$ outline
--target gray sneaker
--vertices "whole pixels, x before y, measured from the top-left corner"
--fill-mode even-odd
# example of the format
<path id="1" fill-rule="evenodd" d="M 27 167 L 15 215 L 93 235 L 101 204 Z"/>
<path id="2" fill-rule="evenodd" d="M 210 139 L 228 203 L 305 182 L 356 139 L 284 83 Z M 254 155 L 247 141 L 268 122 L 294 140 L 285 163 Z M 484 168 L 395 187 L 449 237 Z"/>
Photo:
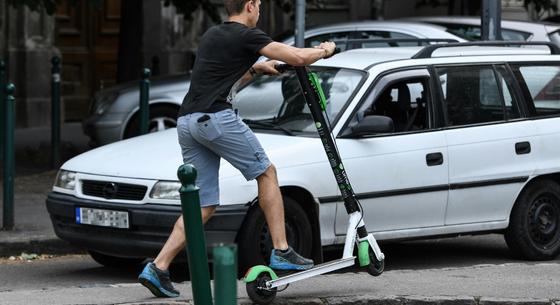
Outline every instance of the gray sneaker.
<path id="1" fill-rule="evenodd" d="M 314 264 L 313 260 L 305 258 L 300 255 L 296 252 L 290 247 L 284 251 L 276 249 L 273 249 L 271 254 L 269 266 L 273 269 L 282 270 L 306 270 L 312 268 Z"/>

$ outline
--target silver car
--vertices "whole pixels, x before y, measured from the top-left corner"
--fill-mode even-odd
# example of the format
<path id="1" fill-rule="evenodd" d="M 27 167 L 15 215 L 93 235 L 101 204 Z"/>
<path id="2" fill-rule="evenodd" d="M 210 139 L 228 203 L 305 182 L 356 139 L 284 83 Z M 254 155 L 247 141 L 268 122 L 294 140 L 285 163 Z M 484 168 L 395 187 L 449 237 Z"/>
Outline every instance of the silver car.
<path id="1" fill-rule="evenodd" d="M 310 29 L 305 32 L 305 45 L 311 47 L 328 40 L 334 41 L 341 50 L 360 48 L 366 48 L 396 46 L 416 46 L 419 42 L 409 41 L 402 41 L 408 39 L 437 39 L 457 41 L 461 42 L 465 40 L 447 32 L 444 27 L 411 22 L 368 21 L 364 22 L 343 23 Z M 83 122 L 84 131 L 96 145 L 102 145 L 138 135 L 139 85 L 136 81 L 101 90 L 95 94 L 90 108 L 89 115 Z M 168 128 L 175 127 L 177 112 L 189 87 L 189 76 L 185 74 L 152 79 L 150 91 L 150 119 L 149 128 L 150 132 L 160 131 Z M 288 44 L 294 44 L 294 37 L 282 41 Z M 375 42 L 375 40 L 384 40 L 384 42 Z M 419 44 L 431 43 L 423 41 Z"/>
<path id="2" fill-rule="evenodd" d="M 501 24 L 503 40 L 514 41 L 544 41 L 553 42 L 560 46 L 560 25 L 552 23 L 519 21 L 507 20 L 502 20 Z M 467 40 L 481 40 L 481 17 L 435 16 L 433 17 L 421 17 L 401 19 L 400 20 L 419 22 L 445 27 L 448 32 Z"/>

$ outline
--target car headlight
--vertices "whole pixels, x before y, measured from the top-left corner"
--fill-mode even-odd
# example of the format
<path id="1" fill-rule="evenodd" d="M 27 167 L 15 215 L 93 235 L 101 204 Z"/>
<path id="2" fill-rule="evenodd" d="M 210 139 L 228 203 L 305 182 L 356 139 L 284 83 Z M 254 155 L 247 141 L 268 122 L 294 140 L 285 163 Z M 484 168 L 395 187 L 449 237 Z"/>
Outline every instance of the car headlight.
<path id="1" fill-rule="evenodd" d="M 60 170 L 57 175 L 55 182 L 55 186 L 58 187 L 70 190 L 74 190 L 76 185 L 76 172 L 69 171 L 65 170 Z"/>
<path id="2" fill-rule="evenodd" d="M 181 183 L 177 181 L 158 181 L 154 186 L 149 196 L 154 199 L 169 199 L 178 200 L 180 199 L 179 190 L 181 186 Z"/>

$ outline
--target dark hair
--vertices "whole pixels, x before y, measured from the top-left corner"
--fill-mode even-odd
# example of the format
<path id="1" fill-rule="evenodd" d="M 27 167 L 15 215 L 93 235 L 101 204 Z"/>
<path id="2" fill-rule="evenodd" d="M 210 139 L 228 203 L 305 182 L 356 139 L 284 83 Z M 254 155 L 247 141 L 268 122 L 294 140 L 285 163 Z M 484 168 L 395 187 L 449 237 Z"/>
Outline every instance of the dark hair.
<path id="1" fill-rule="evenodd" d="M 253 0 L 224 0 L 224 4 L 226 11 L 229 16 L 237 15 L 243 12 L 244 5 L 248 2 Z"/>

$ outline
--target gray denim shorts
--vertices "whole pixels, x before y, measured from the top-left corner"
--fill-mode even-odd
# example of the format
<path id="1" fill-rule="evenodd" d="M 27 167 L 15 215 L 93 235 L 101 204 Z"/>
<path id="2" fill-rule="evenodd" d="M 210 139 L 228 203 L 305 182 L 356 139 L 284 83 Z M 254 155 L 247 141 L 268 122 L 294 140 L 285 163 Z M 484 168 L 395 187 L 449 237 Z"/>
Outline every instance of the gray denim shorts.
<path id="1" fill-rule="evenodd" d="M 252 131 L 238 116 L 233 110 L 228 109 L 214 113 L 192 113 L 178 118 L 177 125 L 178 138 L 182 152 L 183 162 L 192 164 L 197 170 L 196 184 L 200 189 L 199 194 L 201 207 L 219 205 L 219 174 L 220 158 L 224 158 L 241 172 L 247 181 L 252 180 L 264 173 L 271 163 L 255 135 Z"/>

